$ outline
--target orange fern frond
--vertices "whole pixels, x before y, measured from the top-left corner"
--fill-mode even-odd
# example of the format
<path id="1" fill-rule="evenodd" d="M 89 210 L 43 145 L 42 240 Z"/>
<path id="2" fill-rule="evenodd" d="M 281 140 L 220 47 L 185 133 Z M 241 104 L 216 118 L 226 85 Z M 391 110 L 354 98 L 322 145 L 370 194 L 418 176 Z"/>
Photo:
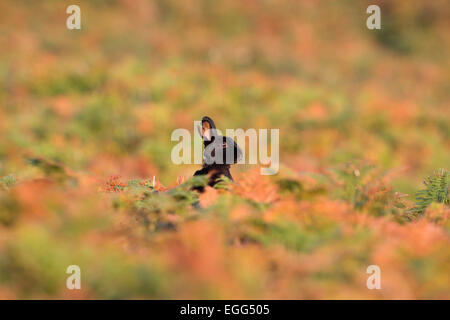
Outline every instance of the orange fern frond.
<path id="1" fill-rule="evenodd" d="M 259 168 L 242 175 L 233 189 L 234 193 L 259 203 L 271 203 L 277 200 L 279 196 L 278 191 L 278 187 L 270 181 L 268 177 L 260 174 Z"/>

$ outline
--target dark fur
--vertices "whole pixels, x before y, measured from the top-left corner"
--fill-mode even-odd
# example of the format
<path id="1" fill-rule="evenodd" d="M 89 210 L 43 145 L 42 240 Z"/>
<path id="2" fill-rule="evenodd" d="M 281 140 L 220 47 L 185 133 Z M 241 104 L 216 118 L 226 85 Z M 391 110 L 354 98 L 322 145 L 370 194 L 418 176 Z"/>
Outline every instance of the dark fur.
<path id="1" fill-rule="evenodd" d="M 227 147 L 224 150 L 224 159 L 223 163 L 203 163 L 202 169 L 198 170 L 194 173 L 194 176 L 205 175 L 209 175 L 209 177 L 207 185 L 212 187 L 217 184 L 220 177 L 224 176 L 228 178 L 233 181 L 233 178 L 230 171 L 230 164 L 225 164 L 225 155 L 229 152 L 233 152 L 233 163 L 237 163 L 242 153 L 238 145 L 230 138 L 216 135 L 215 132 L 213 132 L 210 140 L 204 140 L 204 145 L 205 149 L 212 143 L 226 143 Z M 202 122 L 208 122 L 211 127 L 211 131 L 217 130 L 214 121 L 209 117 L 206 116 L 202 118 Z M 197 187 L 193 189 L 200 192 L 204 191 L 204 187 Z"/>

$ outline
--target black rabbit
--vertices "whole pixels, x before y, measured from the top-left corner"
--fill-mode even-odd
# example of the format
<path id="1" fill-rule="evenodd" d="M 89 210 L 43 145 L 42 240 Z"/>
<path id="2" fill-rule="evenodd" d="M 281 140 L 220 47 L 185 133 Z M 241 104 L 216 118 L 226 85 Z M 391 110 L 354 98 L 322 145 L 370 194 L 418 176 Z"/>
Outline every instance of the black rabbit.
<path id="1" fill-rule="evenodd" d="M 213 186 L 218 183 L 219 178 L 223 176 L 233 180 L 230 170 L 230 165 L 238 162 L 242 157 L 242 151 L 234 140 L 225 136 L 218 135 L 214 121 L 210 117 L 204 116 L 202 119 L 202 127 L 198 129 L 203 141 L 204 145 L 203 162 L 202 169 L 198 170 L 194 173 L 194 176 L 203 175 L 209 175 L 208 184 L 209 186 Z M 204 187 L 196 187 L 193 189 L 200 192 L 204 191 Z"/>

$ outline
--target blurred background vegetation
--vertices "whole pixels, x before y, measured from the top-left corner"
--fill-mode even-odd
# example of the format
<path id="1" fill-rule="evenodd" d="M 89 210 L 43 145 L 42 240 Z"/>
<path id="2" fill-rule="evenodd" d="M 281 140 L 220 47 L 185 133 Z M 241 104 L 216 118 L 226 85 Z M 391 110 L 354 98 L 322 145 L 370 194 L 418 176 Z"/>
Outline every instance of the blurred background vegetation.
<path id="1" fill-rule="evenodd" d="M 381 8 L 382 30 L 366 29 L 366 9 L 371 1 L 337 1 L 251 0 L 247 1 L 171 0 L 114 0 L 76 1 L 81 8 L 81 30 L 66 29 L 66 8 L 72 1 L 2 0 L 0 8 L 0 297 L 11 298 L 449 298 L 448 171 L 450 160 L 450 6 L 447 0 L 375 1 Z M 190 207 L 197 197 L 188 190 L 192 180 L 167 192 L 153 193 L 175 184 L 178 176 L 189 178 L 199 165 L 176 166 L 170 161 L 172 129 L 193 129 L 193 122 L 205 115 L 212 116 L 219 128 L 279 128 L 281 170 L 276 177 L 260 177 L 250 165 L 234 166 L 237 183 L 229 192 L 212 189 L 201 197 L 202 211 Z M 81 265 L 83 290 L 75 292 L 65 289 L 65 268 L 71 264 Z M 365 268 L 372 263 L 381 265 L 383 291 L 367 291 Z M 422 188 L 423 178 L 436 173 L 435 190 L 414 210 L 415 193 Z"/>

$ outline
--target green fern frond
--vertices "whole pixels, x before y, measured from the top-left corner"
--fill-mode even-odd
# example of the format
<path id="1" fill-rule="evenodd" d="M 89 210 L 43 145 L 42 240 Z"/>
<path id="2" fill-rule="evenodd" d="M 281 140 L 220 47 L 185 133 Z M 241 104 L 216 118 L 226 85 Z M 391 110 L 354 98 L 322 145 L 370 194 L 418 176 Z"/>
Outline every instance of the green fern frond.
<path id="1" fill-rule="evenodd" d="M 412 212 L 423 215 L 427 207 L 433 202 L 442 203 L 448 205 L 449 203 L 450 174 L 449 170 L 441 169 L 433 175 L 428 177 L 424 181 L 425 189 L 419 190 L 416 194 L 416 202 Z"/>
<path id="2" fill-rule="evenodd" d="M 0 180 L 0 187 L 5 188 L 3 189 L 8 189 L 12 187 L 17 181 L 14 175 L 10 174 L 9 175 L 1 177 Z"/>
<path id="3" fill-rule="evenodd" d="M 216 184 L 214 187 L 215 189 L 219 189 L 230 190 L 230 186 L 232 182 L 232 180 L 224 176 L 223 176 L 218 179 Z"/>

